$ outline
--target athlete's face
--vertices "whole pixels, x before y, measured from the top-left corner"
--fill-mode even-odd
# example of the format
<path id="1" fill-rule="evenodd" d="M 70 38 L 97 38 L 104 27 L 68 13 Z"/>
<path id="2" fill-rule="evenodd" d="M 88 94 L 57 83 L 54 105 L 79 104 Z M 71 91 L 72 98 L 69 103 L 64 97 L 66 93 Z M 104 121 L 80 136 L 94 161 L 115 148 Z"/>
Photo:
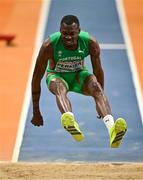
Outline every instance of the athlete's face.
<path id="1" fill-rule="evenodd" d="M 67 23 L 62 23 L 61 27 L 60 28 L 61 35 L 62 37 L 62 41 L 65 48 L 69 49 L 73 50 L 71 49 L 76 49 L 78 44 L 78 35 L 80 31 L 80 30 L 79 26 L 75 23 L 74 23 L 70 25 L 65 24 Z"/>

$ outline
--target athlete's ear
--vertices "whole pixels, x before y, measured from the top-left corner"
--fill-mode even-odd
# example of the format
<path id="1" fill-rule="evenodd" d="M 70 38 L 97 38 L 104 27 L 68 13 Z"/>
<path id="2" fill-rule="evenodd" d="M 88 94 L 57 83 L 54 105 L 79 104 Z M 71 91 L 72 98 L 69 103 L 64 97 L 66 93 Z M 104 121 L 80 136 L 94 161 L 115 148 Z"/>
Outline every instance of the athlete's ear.
<path id="1" fill-rule="evenodd" d="M 79 34 L 81 30 L 79 26 Z"/>
<path id="2" fill-rule="evenodd" d="M 60 24 L 60 33 L 62 30 L 62 24 Z"/>

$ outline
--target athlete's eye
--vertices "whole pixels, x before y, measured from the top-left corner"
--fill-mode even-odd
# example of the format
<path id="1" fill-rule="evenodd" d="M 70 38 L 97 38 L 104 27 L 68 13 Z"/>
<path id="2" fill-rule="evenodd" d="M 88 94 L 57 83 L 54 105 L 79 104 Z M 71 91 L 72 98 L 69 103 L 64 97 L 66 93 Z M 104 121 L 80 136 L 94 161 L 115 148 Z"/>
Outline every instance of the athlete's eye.
<path id="1" fill-rule="evenodd" d="M 63 35 L 66 36 L 69 34 L 66 32 L 62 32 Z"/>
<path id="2" fill-rule="evenodd" d="M 70 36 L 74 36 L 74 33 L 70 33 Z"/>
<path id="3" fill-rule="evenodd" d="M 62 34 L 64 36 L 74 36 L 76 34 L 74 32 L 68 33 L 63 31 Z"/>

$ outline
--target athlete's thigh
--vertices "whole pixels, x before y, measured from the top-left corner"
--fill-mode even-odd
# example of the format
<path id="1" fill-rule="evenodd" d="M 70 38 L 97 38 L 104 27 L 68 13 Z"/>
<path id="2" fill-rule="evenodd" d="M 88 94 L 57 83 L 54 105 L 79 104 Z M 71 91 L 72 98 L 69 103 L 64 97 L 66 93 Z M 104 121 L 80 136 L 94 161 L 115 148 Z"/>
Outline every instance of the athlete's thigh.
<path id="1" fill-rule="evenodd" d="M 68 85 L 66 81 L 61 77 L 59 75 L 53 74 L 49 74 L 46 79 L 47 84 L 49 89 L 53 94 L 57 94 L 62 92 L 65 93 L 68 91 Z"/>
<path id="2" fill-rule="evenodd" d="M 83 94 L 83 88 L 85 81 L 87 78 L 88 77 L 92 74 L 90 73 L 86 70 L 83 70 L 77 73 L 76 74 L 74 82 L 72 87 L 72 91 L 77 92 Z"/>

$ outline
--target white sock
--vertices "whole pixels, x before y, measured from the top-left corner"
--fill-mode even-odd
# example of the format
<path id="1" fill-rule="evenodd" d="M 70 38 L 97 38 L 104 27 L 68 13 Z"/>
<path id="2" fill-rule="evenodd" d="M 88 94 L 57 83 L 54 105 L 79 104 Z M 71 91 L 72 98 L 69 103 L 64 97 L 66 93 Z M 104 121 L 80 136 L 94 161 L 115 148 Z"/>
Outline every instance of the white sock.
<path id="1" fill-rule="evenodd" d="M 114 119 L 112 115 L 106 115 L 103 119 L 103 121 L 105 125 L 108 130 L 109 132 L 109 130 L 114 124 Z"/>
<path id="2" fill-rule="evenodd" d="M 66 112 L 63 114 L 67 113 L 65 114 L 69 114 L 73 116 L 75 115 L 71 112 Z"/>

